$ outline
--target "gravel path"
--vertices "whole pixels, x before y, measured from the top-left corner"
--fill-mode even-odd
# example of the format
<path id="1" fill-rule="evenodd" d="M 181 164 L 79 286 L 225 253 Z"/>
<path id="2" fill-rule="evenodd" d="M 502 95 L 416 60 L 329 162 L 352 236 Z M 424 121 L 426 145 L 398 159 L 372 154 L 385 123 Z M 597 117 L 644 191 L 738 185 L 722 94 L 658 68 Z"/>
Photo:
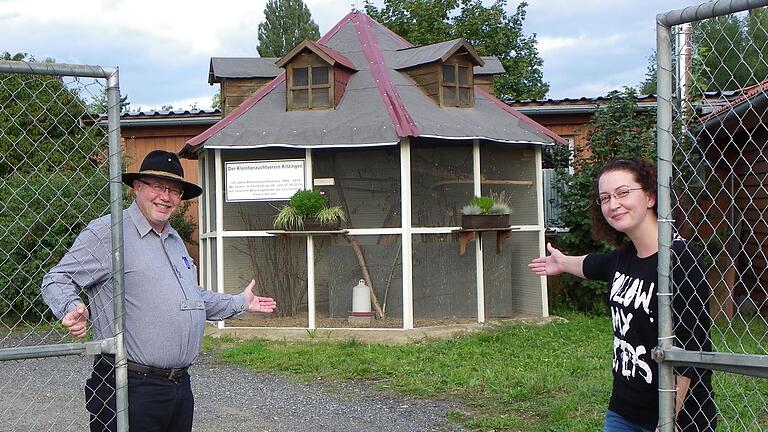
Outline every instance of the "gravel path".
<path id="1" fill-rule="evenodd" d="M 461 409 L 458 405 L 442 401 L 417 399 L 378 390 L 365 383 L 357 382 L 328 383 L 324 382 L 302 383 L 277 374 L 256 372 L 244 367 L 217 363 L 213 354 L 204 353 L 191 371 L 196 403 L 194 432 L 216 431 L 293 432 L 349 431 L 372 432 L 467 431 L 458 425 L 448 423 L 445 418 L 446 412 Z M 70 357 L 0 362 L 0 431 L 78 431 L 87 430 L 85 411 L 83 405 L 82 386 L 90 367 L 89 357 Z"/>

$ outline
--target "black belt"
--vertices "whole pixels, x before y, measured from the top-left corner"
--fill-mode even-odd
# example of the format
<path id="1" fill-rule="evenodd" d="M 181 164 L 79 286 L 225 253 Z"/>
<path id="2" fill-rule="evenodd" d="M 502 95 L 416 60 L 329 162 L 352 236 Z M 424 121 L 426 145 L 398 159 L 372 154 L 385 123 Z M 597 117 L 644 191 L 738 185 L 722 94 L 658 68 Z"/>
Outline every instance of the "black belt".
<path id="1" fill-rule="evenodd" d="M 187 373 L 188 367 L 165 369 L 148 366 L 129 361 L 127 363 L 127 369 L 131 371 L 146 375 L 154 376 L 176 381 L 182 377 Z M 115 360 L 114 355 L 102 354 L 100 357 L 105 360 L 114 367 Z M 98 361 L 99 356 L 96 356 L 95 361 Z"/>

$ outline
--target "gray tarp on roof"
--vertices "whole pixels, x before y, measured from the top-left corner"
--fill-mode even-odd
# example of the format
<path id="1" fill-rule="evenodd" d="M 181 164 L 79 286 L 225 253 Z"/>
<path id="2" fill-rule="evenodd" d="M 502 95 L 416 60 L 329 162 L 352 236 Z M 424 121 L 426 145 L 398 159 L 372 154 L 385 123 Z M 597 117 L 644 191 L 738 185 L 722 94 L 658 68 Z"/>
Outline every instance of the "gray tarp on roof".
<path id="1" fill-rule="evenodd" d="M 212 57 L 210 63 L 208 83 L 211 84 L 221 82 L 220 78 L 273 78 L 279 75 L 283 70 L 274 65 L 278 59 L 269 57 L 261 58 L 229 57 Z"/>
<path id="2" fill-rule="evenodd" d="M 389 103 L 385 103 L 371 70 L 371 65 L 352 20 L 346 18 L 344 24 L 324 44 L 342 53 L 361 70 L 351 75 L 344 94 L 336 109 L 311 111 L 286 111 L 286 87 L 284 81 L 240 115 L 221 120 L 228 123 L 203 142 L 206 148 L 283 146 L 302 147 L 351 147 L 367 145 L 395 144 L 400 141 L 389 108 Z M 497 104 L 475 92 L 475 106 L 471 108 L 442 108 L 424 93 L 406 73 L 394 70 L 393 65 L 402 65 L 410 50 L 401 50 L 407 46 L 382 26 L 372 22 L 366 29 L 375 40 L 386 65 L 385 71 L 397 93 L 394 103 L 401 103 L 414 122 L 419 136 L 441 137 L 455 139 L 483 138 L 499 142 L 550 144 L 554 142 L 553 138 L 537 130 L 533 124 L 521 120 Z"/>
<path id="3" fill-rule="evenodd" d="M 361 69 L 351 75 L 343 98 L 335 110 L 301 111 L 286 111 L 285 81 L 281 84 L 231 124 L 204 142 L 206 147 L 256 147 L 273 145 L 302 147 L 349 146 L 395 144 L 400 140 L 392 124 L 390 116 L 379 93 L 353 26 L 348 24 L 335 35 L 343 43 L 326 45 L 341 52 Z M 358 43 L 348 43 L 351 39 Z"/>
<path id="4" fill-rule="evenodd" d="M 483 66 L 473 66 L 473 73 L 476 75 L 484 75 L 503 74 L 506 72 L 501 62 L 497 57 L 493 56 L 481 56 L 481 57 L 485 63 Z"/>

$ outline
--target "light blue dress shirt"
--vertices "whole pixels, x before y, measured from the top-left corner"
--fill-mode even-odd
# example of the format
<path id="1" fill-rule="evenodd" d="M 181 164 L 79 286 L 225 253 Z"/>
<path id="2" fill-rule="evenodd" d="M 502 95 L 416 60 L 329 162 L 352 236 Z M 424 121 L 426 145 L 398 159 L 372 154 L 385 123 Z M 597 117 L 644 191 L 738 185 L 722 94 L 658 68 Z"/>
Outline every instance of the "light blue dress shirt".
<path id="1" fill-rule="evenodd" d="M 161 235 L 154 232 L 134 201 L 123 213 L 125 285 L 125 346 L 129 361 L 160 368 L 186 367 L 194 363 L 199 353 L 206 320 L 223 320 L 247 311 L 245 294 L 233 295 L 216 293 L 203 289 L 197 282 L 197 269 L 177 232 L 167 222 Z M 59 263 L 44 277 L 41 289 L 44 300 L 59 319 L 82 303 L 80 294 L 84 289 L 89 299 L 89 308 L 94 339 L 114 337 L 114 323 L 110 216 L 106 215 L 89 223 Z"/>

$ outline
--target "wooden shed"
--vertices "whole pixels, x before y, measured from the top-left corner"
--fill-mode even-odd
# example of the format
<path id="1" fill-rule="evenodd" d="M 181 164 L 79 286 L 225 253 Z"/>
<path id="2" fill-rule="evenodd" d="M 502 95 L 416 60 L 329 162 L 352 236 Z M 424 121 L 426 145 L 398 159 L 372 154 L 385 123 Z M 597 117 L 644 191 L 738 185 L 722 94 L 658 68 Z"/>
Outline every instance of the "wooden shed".
<path id="1" fill-rule="evenodd" d="M 719 107 L 701 119 L 701 124 L 694 130 L 697 145 L 713 170 L 707 197 L 698 203 L 702 213 L 697 227 L 700 235 L 717 239 L 716 246 L 722 245 L 709 272 L 710 279 L 715 289 L 719 311 L 729 318 L 738 312 L 768 314 L 768 219 L 764 211 L 768 206 L 768 91 L 768 79 L 759 84 L 740 91 L 741 96 L 727 104 Z M 718 187 L 712 188 L 714 182 Z"/>

